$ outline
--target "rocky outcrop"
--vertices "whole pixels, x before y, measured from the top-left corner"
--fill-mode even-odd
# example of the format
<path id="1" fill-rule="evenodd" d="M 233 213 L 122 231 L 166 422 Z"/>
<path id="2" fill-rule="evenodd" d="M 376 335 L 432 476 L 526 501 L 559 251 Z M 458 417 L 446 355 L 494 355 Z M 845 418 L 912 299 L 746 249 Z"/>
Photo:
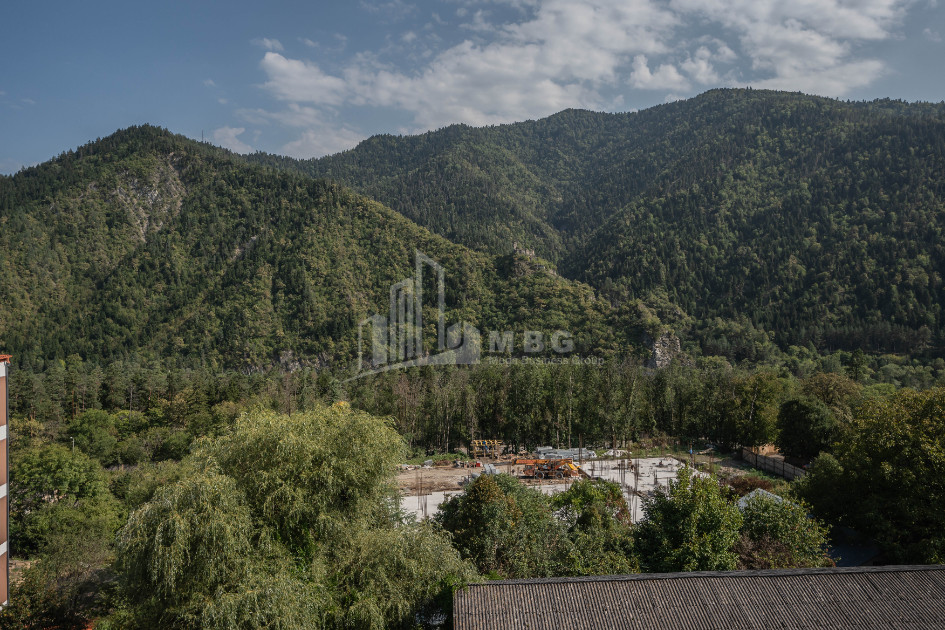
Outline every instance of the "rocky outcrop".
<path id="1" fill-rule="evenodd" d="M 644 342 L 650 350 L 650 357 L 647 361 L 646 366 L 650 368 L 662 368 L 667 367 L 671 363 L 675 356 L 681 352 L 681 346 L 679 338 L 671 332 L 667 331 L 660 334 L 655 340 L 649 335 L 645 335 Z"/>

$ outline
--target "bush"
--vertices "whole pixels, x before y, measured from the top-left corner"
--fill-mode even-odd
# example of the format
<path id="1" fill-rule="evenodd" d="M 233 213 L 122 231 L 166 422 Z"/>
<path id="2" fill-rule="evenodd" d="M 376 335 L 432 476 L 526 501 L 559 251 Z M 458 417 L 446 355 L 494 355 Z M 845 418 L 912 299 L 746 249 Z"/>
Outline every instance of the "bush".
<path id="1" fill-rule="evenodd" d="M 827 529 L 816 520 L 808 517 L 807 510 L 803 506 L 778 498 L 759 494 L 748 499 L 743 510 L 743 522 L 740 541 L 736 548 L 739 553 L 738 567 L 744 569 L 756 569 L 833 566 L 833 562 L 827 554 Z"/>
<path id="2" fill-rule="evenodd" d="M 727 484 L 732 490 L 736 496 L 740 497 L 744 496 L 757 489 L 762 489 L 770 492 L 774 487 L 774 483 L 766 479 L 752 475 L 739 475 L 729 480 Z"/>

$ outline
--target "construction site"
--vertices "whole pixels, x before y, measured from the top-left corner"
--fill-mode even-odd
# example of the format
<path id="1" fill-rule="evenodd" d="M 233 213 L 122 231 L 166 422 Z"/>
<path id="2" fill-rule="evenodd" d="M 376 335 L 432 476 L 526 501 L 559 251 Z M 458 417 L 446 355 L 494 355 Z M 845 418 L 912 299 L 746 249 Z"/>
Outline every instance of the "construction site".
<path id="1" fill-rule="evenodd" d="M 614 482 L 620 486 L 627 501 L 634 523 L 643 518 L 643 498 L 659 490 L 666 489 L 685 463 L 673 457 L 628 458 L 624 451 L 607 451 L 600 456 L 594 451 L 583 449 L 560 450 L 549 447 L 538 447 L 534 453 L 514 455 L 504 453 L 501 441 L 473 441 L 470 450 L 471 460 L 429 460 L 422 465 L 403 466 L 398 478 L 398 485 L 402 496 L 401 509 L 421 519 L 433 517 L 440 505 L 452 496 L 463 492 L 466 485 L 482 474 L 507 474 L 517 478 L 523 483 L 546 494 L 553 494 L 565 491 L 576 481 L 582 479 L 599 479 Z"/>

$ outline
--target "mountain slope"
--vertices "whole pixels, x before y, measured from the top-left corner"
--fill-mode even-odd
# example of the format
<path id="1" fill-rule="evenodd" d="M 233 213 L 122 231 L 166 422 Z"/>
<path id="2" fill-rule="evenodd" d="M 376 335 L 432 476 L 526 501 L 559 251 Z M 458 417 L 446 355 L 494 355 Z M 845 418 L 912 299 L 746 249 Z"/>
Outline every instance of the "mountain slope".
<path id="1" fill-rule="evenodd" d="M 705 148 L 705 156 L 688 156 L 674 168 L 683 181 L 662 178 L 645 193 L 616 212 L 567 262 L 566 273 L 602 286 L 606 281 L 639 297 L 660 289 L 683 309 L 703 319 L 746 317 L 756 325 L 773 332 L 781 346 L 812 344 L 822 349 L 855 348 L 918 353 L 930 344 L 942 347 L 942 307 L 945 303 L 945 127 L 944 109 L 881 103 L 849 105 L 794 95 L 755 98 L 753 94 L 737 101 L 730 121 L 736 130 Z M 697 178 L 684 175 L 702 171 Z"/>
<path id="2" fill-rule="evenodd" d="M 250 368 L 276 363 L 347 363 L 356 355 L 357 323 L 373 312 L 386 313 L 391 285 L 412 274 L 415 249 L 423 252 L 446 267 L 448 322 L 464 321 L 483 328 L 550 331 L 560 327 L 573 332 L 580 350 L 616 350 L 638 342 L 641 332 L 624 312 L 621 316 L 588 287 L 541 270 L 539 262 L 520 256 L 495 258 L 474 252 L 434 235 L 391 210 L 333 183 L 247 165 L 231 154 L 152 127 L 128 129 L 11 177 L 0 178 L 0 298 L 6 307 L 0 314 L 0 345 L 24 360 L 63 358 L 75 352 L 84 357 L 113 357 L 136 353 Z M 521 301 L 548 305 L 543 309 L 521 309 Z"/>
<path id="3" fill-rule="evenodd" d="M 839 348 L 908 352 L 942 346 L 945 258 L 941 244 L 945 190 L 945 104 L 910 104 L 894 101 L 849 103 L 797 94 L 752 90 L 713 90 L 698 97 L 629 114 L 606 114 L 569 110 L 542 120 L 478 129 L 456 126 L 414 137 L 379 136 L 349 151 L 317 160 L 297 161 L 259 154 L 249 159 L 283 168 L 333 178 L 377 199 L 436 232 L 481 251 L 504 252 L 517 240 L 556 262 L 563 276 L 590 282 L 613 301 L 664 296 L 697 319 L 697 335 L 706 340 L 720 335 L 715 319 L 748 319 L 753 325 L 772 331 L 782 346 L 812 344 L 822 351 Z"/>

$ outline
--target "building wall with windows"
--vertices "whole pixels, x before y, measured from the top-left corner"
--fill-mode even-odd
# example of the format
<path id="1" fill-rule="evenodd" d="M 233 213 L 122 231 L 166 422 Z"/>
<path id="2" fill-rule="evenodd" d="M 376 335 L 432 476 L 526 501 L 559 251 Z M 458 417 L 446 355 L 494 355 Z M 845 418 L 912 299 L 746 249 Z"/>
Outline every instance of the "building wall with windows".
<path id="1" fill-rule="evenodd" d="M 8 534 L 9 500 L 8 469 L 8 397 L 7 378 L 10 355 L 0 355 L 0 606 L 8 605 L 9 575 L 9 539 Z"/>

